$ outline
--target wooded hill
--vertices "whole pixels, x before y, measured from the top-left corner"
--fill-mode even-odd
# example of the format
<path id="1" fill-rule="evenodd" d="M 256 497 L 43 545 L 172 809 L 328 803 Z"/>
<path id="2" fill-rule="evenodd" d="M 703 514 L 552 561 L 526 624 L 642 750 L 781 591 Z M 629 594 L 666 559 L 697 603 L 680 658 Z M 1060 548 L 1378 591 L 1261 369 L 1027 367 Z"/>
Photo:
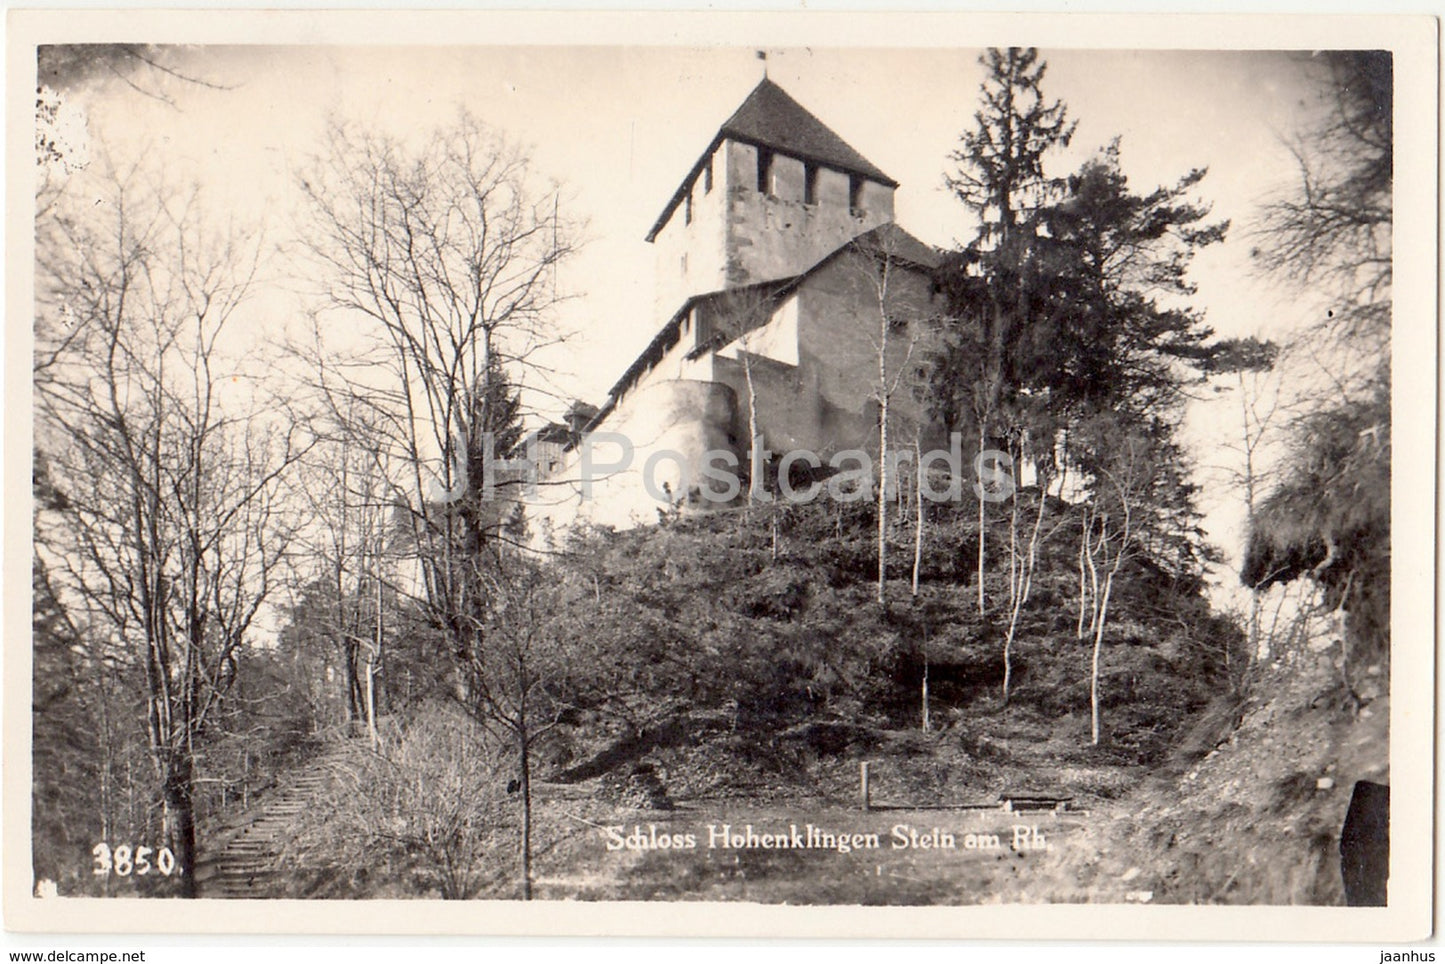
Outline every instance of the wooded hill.
<path id="1" fill-rule="evenodd" d="M 661 744 L 723 742 L 747 760 L 777 759 L 779 779 L 798 792 L 812 792 L 810 770 L 785 764 L 791 753 L 852 757 L 879 748 L 889 730 L 943 731 L 988 758 L 990 745 L 1003 747 L 1021 720 L 1043 724 L 1061 739 L 1090 744 L 1091 612 L 1086 588 L 1081 600 L 1079 543 L 1082 509 L 1050 497 L 1030 597 L 1020 605 L 1008 705 L 1003 699 L 1004 653 L 1011 604 L 1006 566 L 989 561 L 983 614 L 977 604 L 978 527 L 972 506 L 930 505 L 916 595 L 911 591 L 913 527 L 907 520 L 889 533 L 895 544 L 886 607 L 875 603 L 876 527 L 868 504 L 789 506 L 774 521 L 766 510 L 672 518 L 655 528 L 579 535 L 555 567 L 567 588 L 565 617 L 600 678 L 588 684 L 571 718 L 581 725 L 553 751 L 561 778 L 593 775 L 605 765 L 587 759 L 594 742 L 610 733 L 616 742 L 601 758 L 612 764 Z M 1126 562 L 1114 589 L 1111 620 L 1101 652 L 1099 687 L 1105 738 L 1099 751 L 1108 760 L 1146 765 L 1157 760 L 1189 712 L 1232 686 L 1231 674 L 1249 664 L 1240 628 L 1210 612 L 1199 578 L 1174 575 L 1142 553 Z M 1000 555 L 1010 552 L 1009 515 L 991 519 L 989 537 Z M 709 784 L 678 788 L 685 793 L 745 793 L 721 776 Z M 982 794 L 1007 775 L 1000 771 L 967 791 Z M 1034 515 L 1039 493 L 1025 489 L 1022 514 Z"/>

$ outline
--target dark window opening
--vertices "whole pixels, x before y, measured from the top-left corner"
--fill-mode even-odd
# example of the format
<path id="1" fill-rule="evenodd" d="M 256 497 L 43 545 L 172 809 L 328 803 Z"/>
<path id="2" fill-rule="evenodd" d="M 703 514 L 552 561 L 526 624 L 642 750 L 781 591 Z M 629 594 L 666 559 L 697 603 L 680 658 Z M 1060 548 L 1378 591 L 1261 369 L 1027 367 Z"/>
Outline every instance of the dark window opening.
<path id="1" fill-rule="evenodd" d="M 855 216 L 861 216 L 863 212 L 862 207 L 862 199 L 863 179 L 857 175 L 850 175 L 849 184 L 849 212 Z"/>
<path id="2" fill-rule="evenodd" d="M 713 155 L 709 155 L 706 164 L 703 177 L 704 193 L 710 193 L 713 187 Z"/>
<path id="3" fill-rule="evenodd" d="M 757 183 L 756 188 L 759 193 L 772 194 L 772 173 L 774 156 L 772 151 L 760 148 L 757 157 Z"/>
<path id="4" fill-rule="evenodd" d="M 693 218 L 693 197 L 690 189 L 685 199 L 684 212 L 684 221 L 685 225 L 691 225 Z"/>
<path id="5" fill-rule="evenodd" d="M 817 191 L 818 169 L 815 165 L 807 164 L 804 170 L 804 203 L 809 204 L 817 204 Z"/>

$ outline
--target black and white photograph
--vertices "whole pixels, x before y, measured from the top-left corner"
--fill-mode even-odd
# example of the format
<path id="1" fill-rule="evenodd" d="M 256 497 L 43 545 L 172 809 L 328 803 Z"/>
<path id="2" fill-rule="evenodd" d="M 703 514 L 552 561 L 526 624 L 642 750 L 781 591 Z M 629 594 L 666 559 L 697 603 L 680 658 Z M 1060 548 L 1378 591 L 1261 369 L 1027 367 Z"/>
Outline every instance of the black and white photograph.
<path id="1" fill-rule="evenodd" d="M 828 908 L 841 933 L 888 933 L 894 912 L 944 908 L 915 934 L 1008 936 L 1027 916 L 1074 908 L 1063 933 L 1083 938 L 1162 908 L 1192 912 L 1178 933 L 1209 940 L 1219 908 L 1254 908 L 1240 933 L 1306 939 L 1419 940 L 1430 932 L 1434 744 L 1436 23 L 1392 18 L 1314 19 L 1248 31 L 1206 18 L 1131 32 L 1088 21 L 1087 44 L 1056 23 L 969 30 L 965 19 L 666 22 L 617 15 L 558 39 L 491 14 L 424 20 L 243 20 L 230 40 L 197 12 L 182 31 L 72 30 L 45 19 L 10 44 L 6 734 L 6 913 L 82 931 L 134 918 L 183 930 L 176 900 L 261 932 L 313 905 L 425 934 L 429 913 L 475 933 L 549 929 L 534 905 L 575 907 L 619 933 L 814 932 Z"/>

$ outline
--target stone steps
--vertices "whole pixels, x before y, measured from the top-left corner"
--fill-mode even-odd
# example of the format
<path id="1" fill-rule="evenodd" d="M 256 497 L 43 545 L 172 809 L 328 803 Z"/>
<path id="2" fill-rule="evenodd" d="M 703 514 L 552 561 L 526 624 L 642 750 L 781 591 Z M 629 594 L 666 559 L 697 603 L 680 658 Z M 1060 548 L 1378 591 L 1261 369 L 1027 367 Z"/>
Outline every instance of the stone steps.
<path id="1" fill-rule="evenodd" d="M 214 836 L 212 846 L 202 849 L 196 869 L 197 886 L 201 897 L 229 899 L 263 899 L 283 896 L 284 879 L 277 869 L 285 844 L 290 840 L 296 819 L 311 807 L 320 791 L 326 786 L 334 766 L 353 760 L 365 744 L 359 740 L 347 740 L 333 745 L 289 778 L 230 825 Z"/>

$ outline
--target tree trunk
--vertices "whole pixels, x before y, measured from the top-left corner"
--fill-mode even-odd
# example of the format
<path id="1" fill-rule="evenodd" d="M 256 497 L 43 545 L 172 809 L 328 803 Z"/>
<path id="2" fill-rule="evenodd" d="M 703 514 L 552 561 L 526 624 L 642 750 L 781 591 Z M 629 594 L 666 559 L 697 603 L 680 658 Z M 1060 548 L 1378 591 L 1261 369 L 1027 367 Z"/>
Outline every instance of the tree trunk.
<path id="1" fill-rule="evenodd" d="M 359 672 L 359 648 L 355 642 L 348 639 L 342 645 L 344 683 L 346 691 L 347 713 L 347 721 L 351 729 L 363 719 L 364 706 L 364 695 Z"/>
<path id="2" fill-rule="evenodd" d="M 880 606 L 886 606 L 886 563 L 888 500 L 888 464 L 887 453 L 888 431 L 888 403 L 885 382 L 880 397 L 879 453 L 880 477 L 877 501 L 877 601 Z M 886 374 L 886 365 L 880 349 L 880 376 Z M 886 332 L 886 322 L 883 327 Z"/>
<path id="3" fill-rule="evenodd" d="M 1098 563 L 1097 559 L 1100 553 L 1104 553 L 1104 559 L 1107 564 L 1108 521 L 1106 517 L 1101 528 L 1097 543 L 1093 541 L 1092 536 L 1086 535 L 1088 551 L 1085 558 L 1089 582 L 1088 589 L 1090 623 L 1088 631 L 1092 633 L 1096 630 L 1100 620 L 1101 598 L 1099 583 Z"/>
<path id="4" fill-rule="evenodd" d="M 986 500 L 980 491 L 978 499 L 978 557 L 977 561 L 978 575 L 978 611 L 981 616 L 985 614 L 985 596 L 984 577 L 986 558 Z M 985 450 L 986 430 L 985 424 L 980 422 L 979 453 L 981 457 Z"/>
<path id="5" fill-rule="evenodd" d="M 912 596 L 916 599 L 919 593 L 925 520 L 924 503 L 922 492 L 922 457 L 920 440 L 916 435 L 915 440 L 915 505 L 916 511 L 914 553 L 911 587 Z"/>
<path id="6" fill-rule="evenodd" d="M 1098 602 L 1096 606 L 1091 689 L 1092 725 L 1092 739 L 1096 746 L 1100 740 L 1098 682 L 1100 652 L 1107 619 L 1108 607 L 1112 591 L 1112 586 L 1129 550 L 1132 527 L 1128 501 L 1124 500 L 1123 525 L 1119 531 L 1118 544 L 1111 564 L 1108 555 L 1108 539 L 1107 523 L 1100 535 L 1100 549 L 1104 553 L 1103 560 L 1107 567 L 1102 594 L 1098 596 Z"/>
<path id="7" fill-rule="evenodd" d="M 751 447 L 749 463 L 749 483 L 748 504 L 749 508 L 755 502 L 765 501 L 765 465 L 763 443 L 757 417 L 756 393 L 753 379 L 751 355 L 744 346 L 740 351 L 748 390 L 748 413 L 749 435 Z"/>
<path id="8" fill-rule="evenodd" d="M 170 751 L 164 765 L 163 799 L 174 842 L 181 895 L 186 898 L 198 897 L 195 878 L 196 856 L 196 840 L 192 764 L 185 756 L 185 751 Z"/>
<path id="9" fill-rule="evenodd" d="M 523 900 L 532 900 L 531 833 L 530 752 L 529 741 L 524 730 L 519 736 L 519 777 L 522 812 L 521 839 L 520 845 L 522 896 Z"/>
<path id="10" fill-rule="evenodd" d="M 384 637 L 384 626 L 382 610 L 382 587 L 381 578 L 376 578 L 375 585 L 376 618 L 374 648 L 368 656 L 366 668 L 366 706 L 368 733 L 372 748 L 379 747 L 379 741 L 376 720 L 375 677 L 377 663 L 381 656 Z"/>
<path id="11" fill-rule="evenodd" d="M 1010 610 L 1010 618 L 1004 648 L 1003 706 L 1007 707 L 1010 696 L 1011 668 L 1011 648 L 1016 638 L 1022 608 L 1027 602 L 1031 590 L 1032 576 L 1036 566 L 1039 535 L 1046 505 L 1047 485 L 1040 485 L 1039 502 L 1025 557 L 1019 565 L 1018 584 Z"/>
<path id="12" fill-rule="evenodd" d="M 375 670 L 375 662 L 369 657 L 366 664 L 365 682 L 366 692 L 366 717 L 369 741 L 374 749 L 379 745 L 379 741 L 375 710 L 375 690 L 374 686 Z"/>
<path id="13" fill-rule="evenodd" d="M 888 307 L 889 259 L 885 256 L 877 291 L 877 300 L 880 317 L 879 338 L 877 343 L 878 361 L 879 447 L 878 451 L 880 471 L 877 507 L 878 546 L 877 603 L 886 609 L 886 565 L 888 474 L 888 432 L 890 392 L 887 357 L 890 322 Z"/>
<path id="14" fill-rule="evenodd" d="M 1101 647 L 1107 616 L 1107 609 L 1113 581 L 1113 571 L 1106 576 L 1104 588 L 1096 618 L 1092 653 L 1090 694 L 1091 706 L 1091 745 L 1099 745 L 1101 737 L 1099 687 L 1099 676 Z"/>
<path id="15" fill-rule="evenodd" d="M 1079 597 L 1079 612 L 1075 638 L 1082 640 L 1084 636 L 1084 624 L 1086 607 L 1088 603 L 1088 593 L 1086 565 L 1086 556 L 1088 549 L 1088 511 L 1086 505 L 1081 511 L 1081 526 L 1078 559 Z"/>
<path id="16" fill-rule="evenodd" d="M 926 647 L 923 656 L 923 669 L 921 685 L 921 729 L 925 732 L 931 731 L 929 688 L 929 662 Z"/>

